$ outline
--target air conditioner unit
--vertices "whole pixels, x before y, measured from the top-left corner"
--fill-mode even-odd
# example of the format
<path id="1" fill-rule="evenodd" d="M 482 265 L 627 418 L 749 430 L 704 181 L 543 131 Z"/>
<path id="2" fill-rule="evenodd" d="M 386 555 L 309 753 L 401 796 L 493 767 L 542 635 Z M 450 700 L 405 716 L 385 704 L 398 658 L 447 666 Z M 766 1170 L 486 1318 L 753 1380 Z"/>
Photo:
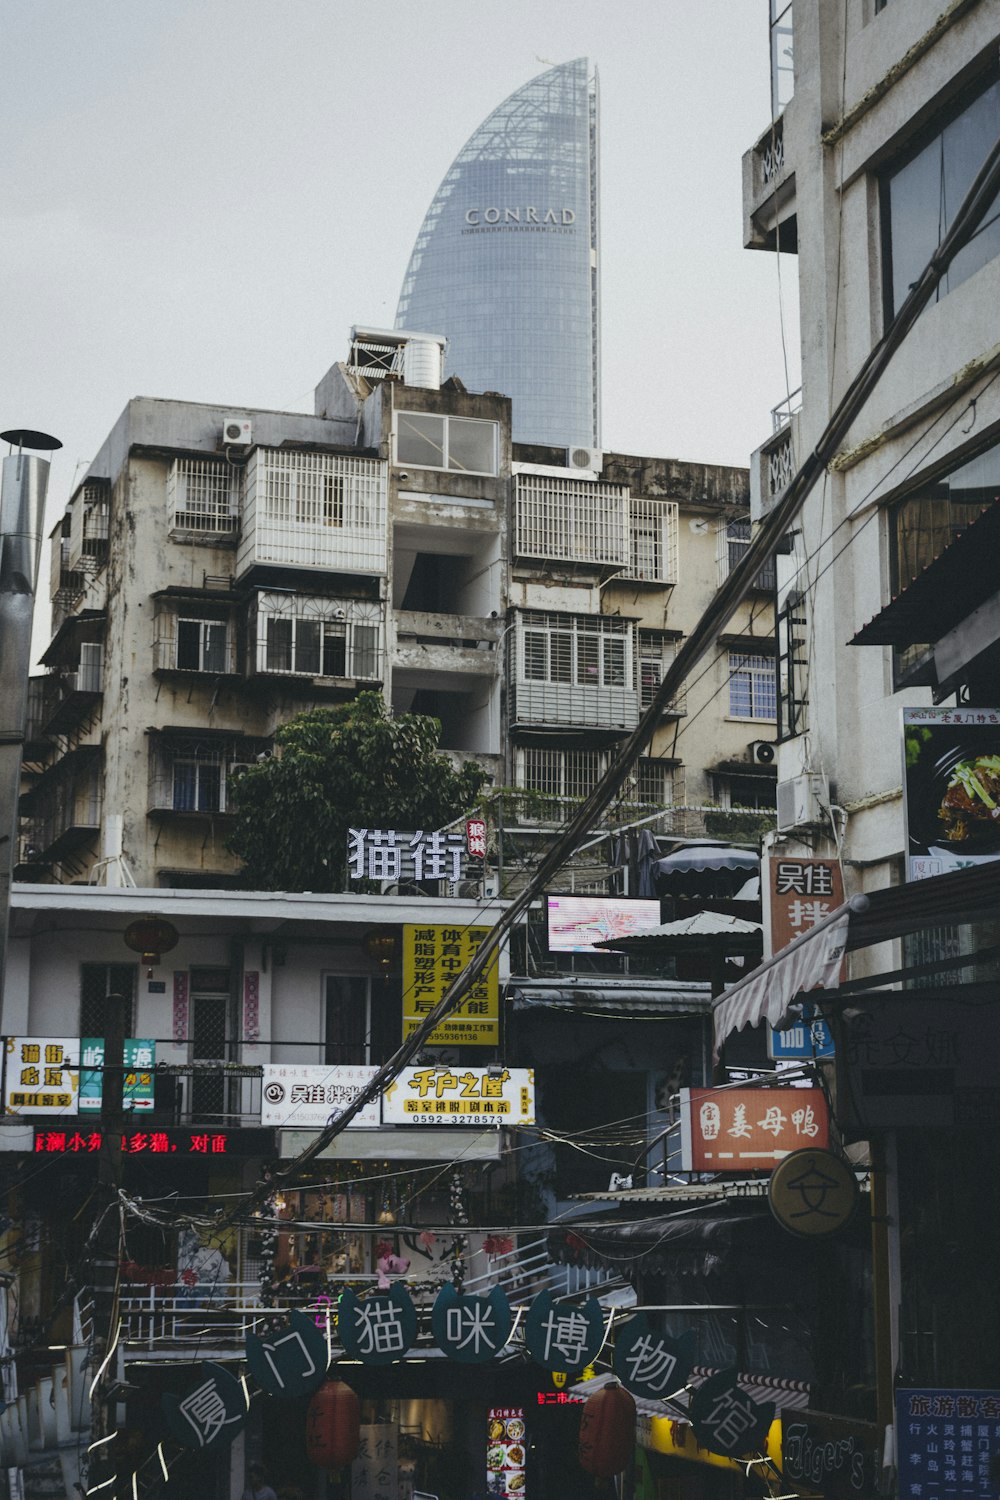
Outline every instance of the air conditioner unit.
<path id="1" fill-rule="evenodd" d="M 776 783 L 776 823 L 778 832 L 789 832 L 801 827 L 826 823 L 830 799 L 828 778 L 823 773 L 808 773 Z"/>
<path id="2" fill-rule="evenodd" d="M 248 771 L 252 768 L 250 763 L 240 762 L 233 762 L 228 767 L 228 776 L 232 777 Z"/>
<path id="3" fill-rule="evenodd" d="M 582 471 L 600 471 L 603 463 L 603 453 L 599 450 L 589 448 L 582 447 L 572 447 L 567 450 L 567 465 L 571 470 Z"/>
<path id="4" fill-rule="evenodd" d="M 750 742 L 747 748 L 748 759 L 756 765 L 771 766 L 775 763 L 776 748 L 773 742 L 756 740 Z"/>
<path id="5" fill-rule="evenodd" d="M 225 446 L 245 447 L 252 444 L 252 419 L 235 414 L 226 414 L 223 419 L 222 430 L 222 441 Z"/>

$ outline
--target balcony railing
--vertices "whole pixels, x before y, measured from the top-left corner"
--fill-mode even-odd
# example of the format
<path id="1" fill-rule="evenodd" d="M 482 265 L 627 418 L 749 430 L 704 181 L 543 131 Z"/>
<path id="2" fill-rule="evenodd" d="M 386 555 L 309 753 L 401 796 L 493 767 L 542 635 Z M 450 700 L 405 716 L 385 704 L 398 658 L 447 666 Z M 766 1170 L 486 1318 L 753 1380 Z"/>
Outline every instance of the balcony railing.
<path id="1" fill-rule="evenodd" d="M 522 474 L 517 477 L 514 552 L 520 558 L 606 566 L 624 570 L 630 566 L 629 519 L 629 492 L 628 487 L 556 476 Z"/>
<path id="2" fill-rule="evenodd" d="M 242 577 L 255 566 L 265 565 L 378 575 L 385 574 L 387 563 L 386 518 L 387 496 L 386 466 L 379 461 L 339 455 L 258 449 L 251 456 L 246 472 L 242 536 L 237 558 L 237 577 Z"/>

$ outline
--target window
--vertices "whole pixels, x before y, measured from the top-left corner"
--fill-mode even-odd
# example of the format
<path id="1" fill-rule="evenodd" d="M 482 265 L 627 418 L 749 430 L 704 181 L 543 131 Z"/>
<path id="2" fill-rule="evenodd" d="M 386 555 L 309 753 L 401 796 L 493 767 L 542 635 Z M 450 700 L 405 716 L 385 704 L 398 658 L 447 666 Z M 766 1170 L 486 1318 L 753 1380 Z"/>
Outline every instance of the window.
<path id="1" fill-rule="evenodd" d="M 675 639 L 657 631 L 647 631 L 639 630 L 638 637 L 640 695 L 640 708 L 644 711 L 650 706 L 666 671 L 675 658 L 677 646 Z M 683 689 L 670 702 L 664 709 L 665 713 L 685 713 Z"/>
<path id="2" fill-rule="evenodd" d="M 675 802 L 675 763 L 653 758 L 640 758 L 636 765 L 637 799 L 640 804 L 650 806 L 669 806 Z"/>
<path id="3" fill-rule="evenodd" d="M 377 618 L 356 618 L 361 611 L 377 611 L 377 606 L 364 606 L 348 601 L 342 606 L 333 600 L 317 599 L 280 602 L 277 596 L 262 597 L 258 600 L 258 670 L 316 677 L 378 679 L 380 630 Z M 293 608 L 295 604 L 310 613 L 271 613 L 270 609 Z"/>
<path id="4" fill-rule="evenodd" d="M 80 971 L 80 1000 L 79 1033 L 81 1037 L 104 1037 L 107 1029 L 107 1017 L 106 996 L 113 994 L 123 995 L 126 1001 L 125 1036 L 133 1035 L 133 1011 L 136 975 L 135 966 L 127 964 L 82 963 Z"/>
<path id="5" fill-rule="evenodd" d="M 622 687 L 631 682 L 631 639 L 626 622 L 614 616 L 561 616 L 531 612 L 522 615 L 522 680 L 526 681 L 608 688 Z"/>
<path id="6" fill-rule="evenodd" d="M 227 627 L 224 621 L 180 617 L 177 622 L 176 667 L 181 670 L 188 670 L 221 673 L 227 671 Z"/>
<path id="7" fill-rule="evenodd" d="M 720 583 L 725 581 L 746 554 L 752 540 L 751 523 L 749 518 L 729 520 L 719 532 L 720 542 Z M 773 594 L 776 588 L 776 576 L 775 561 L 773 557 L 755 576 L 753 587 Z"/>
<path id="8" fill-rule="evenodd" d="M 770 0 L 771 97 L 772 119 L 776 119 L 783 111 L 792 97 L 794 90 L 793 8 L 792 0 Z"/>
<path id="9" fill-rule="evenodd" d="M 230 533 L 235 530 L 238 518 L 240 470 L 220 461 L 193 459 L 177 459 L 171 464 L 167 482 L 167 500 L 172 529 L 213 533 Z"/>
<path id="10" fill-rule="evenodd" d="M 776 686 L 774 657 L 762 655 L 749 655 L 739 651 L 730 651 L 728 660 L 729 682 L 729 715 L 733 718 L 774 720 L 776 716 Z"/>
<path id="11" fill-rule="evenodd" d="M 324 1062 L 329 1065 L 383 1064 L 393 1054 L 401 1041 L 401 998 L 398 980 L 390 976 L 374 985 L 368 977 L 327 975 L 325 981 Z"/>
<path id="12" fill-rule="evenodd" d="M 395 462 L 399 465 L 495 476 L 498 469 L 498 427 L 496 423 L 452 416 L 399 411 L 397 417 Z"/>
<path id="13" fill-rule="evenodd" d="M 883 176 L 884 274 L 887 319 L 893 318 L 953 221 L 954 215 L 994 143 L 1000 108 L 1000 80 L 994 79 L 973 98 L 965 96 L 959 111 L 935 127 L 930 137 L 922 135 L 915 151 Z M 936 290 L 938 301 L 1000 253 L 1000 200 L 998 196 L 973 239 L 956 255 Z"/>
<path id="14" fill-rule="evenodd" d="M 913 492 L 890 507 L 888 513 L 890 597 L 894 597 L 907 587 L 1000 492 L 1000 446 L 999 442 L 939 478 L 923 483 Z M 908 672 L 916 666 L 925 654 L 920 645 L 897 648 L 895 655 L 897 686 L 902 685 Z"/>
<path id="15" fill-rule="evenodd" d="M 677 576 L 678 526 L 678 505 L 674 502 L 640 499 L 629 499 L 630 561 L 628 576 L 634 579 L 665 584 L 675 584 Z"/>
<path id="16" fill-rule="evenodd" d="M 177 759 L 173 765 L 173 810 L 178 811 L 219 812 L 223 810 L 223 769 L 220 762 L 194 759 Z"/>
<path id="17" fill-rule="evenodd" d="M 518 784 L 524 789 L 560 798 L 580 798 L 590 794 L 605 770 L 606 760 L 603 754 L 593 751 L 566 751 L 527 747 L 518 752 Z"/>

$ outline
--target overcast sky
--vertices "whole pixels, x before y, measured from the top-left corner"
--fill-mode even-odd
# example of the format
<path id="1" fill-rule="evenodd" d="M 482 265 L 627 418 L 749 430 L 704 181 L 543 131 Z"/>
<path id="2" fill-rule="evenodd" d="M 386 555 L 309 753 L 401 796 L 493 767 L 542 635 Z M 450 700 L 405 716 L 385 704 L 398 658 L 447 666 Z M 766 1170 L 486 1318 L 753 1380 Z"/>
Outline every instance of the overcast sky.
<path id="1" fill-rule="evenodd" d="M 312 388 L 333 361 L 345 356 L 350 325 L 392 326 L 402 276 L 423 214 L 460 146 L 498 102 L 548 65 L 586 54 L 598 65 L 601 86 L 604 446 L 609 449 L 742 465 L 771 429 L 769 411 L 798 380 L 795 260 L 781 258 L 789 373 L 783 361 L 776 256 L 742 250 L 740 158 L 769 122 L 767 0 L 435 0 L 368 0 L 2 0 L 0 68 L 3 338 L 0 366 L 0 429 L 24 425 L 50 431 L 66 445 L 54 462 L 48 503 L 52 522 L 129 397 L 140 394 L 252 407 L 311 410 Z"/>

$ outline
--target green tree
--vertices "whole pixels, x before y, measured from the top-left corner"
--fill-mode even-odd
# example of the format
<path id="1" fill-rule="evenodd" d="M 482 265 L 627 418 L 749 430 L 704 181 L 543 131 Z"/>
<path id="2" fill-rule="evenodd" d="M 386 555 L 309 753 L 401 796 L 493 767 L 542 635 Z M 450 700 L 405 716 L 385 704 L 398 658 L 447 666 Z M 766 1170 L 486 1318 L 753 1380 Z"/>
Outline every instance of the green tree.
<path id="1" fill-rule="evenodd" d="M 304 712 L 281 727 L 275 734 L 276 754 L 246 771 L 231 784 L 229 805 L 236 819 L 227 847 L 243 860 L 242 882 L 251 889 L 328 892 L 345 889 L 347 828 L 438 829 L 473 807 L 487 777 L 478 765 L 468 762 L 457 772 L 449 758 L 438 750 L 441 723 L 429 716 L 406 714 L 391 719 L 380 694 L 366 691 L 348 704 Z"/>

